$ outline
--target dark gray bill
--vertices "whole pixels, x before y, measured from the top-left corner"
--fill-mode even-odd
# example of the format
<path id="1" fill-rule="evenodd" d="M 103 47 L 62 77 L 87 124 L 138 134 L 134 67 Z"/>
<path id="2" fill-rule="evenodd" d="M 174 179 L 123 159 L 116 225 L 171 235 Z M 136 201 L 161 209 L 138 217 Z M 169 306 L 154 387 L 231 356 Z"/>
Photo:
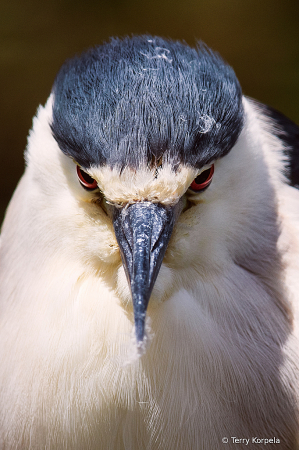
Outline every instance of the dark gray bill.
<path id="1" fill-rule="evenodd" d="M 122 260 L 127 277 L 131 290 L 134 311 L 135 327 L 137 342 L 142 342 L 144 338 L 144 334 L 146 311 L 152 290 L 160 269 L 162 262 L 173 228 L 176 218 L 180 211 L 179 203 L 173 207 L 165 207 L 161 204 L 146 202 L 140 202 L 121 208 L 114 208 L 113 220 L 115 233 L 120 249 Z"/>

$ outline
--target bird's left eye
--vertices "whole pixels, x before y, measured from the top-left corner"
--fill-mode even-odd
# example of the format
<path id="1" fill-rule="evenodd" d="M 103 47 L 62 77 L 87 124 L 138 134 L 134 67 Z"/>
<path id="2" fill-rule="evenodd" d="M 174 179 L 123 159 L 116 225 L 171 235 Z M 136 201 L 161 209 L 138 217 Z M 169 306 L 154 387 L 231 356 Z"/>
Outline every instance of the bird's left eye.
<path id="1" fill-rule="evenodd" d="M 82 186 L 87 190 L 93 190 L 97 189 L 98 185 L 97 186 L 97 181 L 88 174 L 85 172 L 77 165 L 77 172 L 78 178 Z"/>
<path id="2" fill-rule="evenodd" d="M 214 166 L 213 164 L 210 168 L 204 171 L 197 176 L 193 181 L 190 186 L 190 189 L 196 192 L 197 192 L 201 191 L 207 188 L 210 184 L 211 183 L 214 171 Z"/>

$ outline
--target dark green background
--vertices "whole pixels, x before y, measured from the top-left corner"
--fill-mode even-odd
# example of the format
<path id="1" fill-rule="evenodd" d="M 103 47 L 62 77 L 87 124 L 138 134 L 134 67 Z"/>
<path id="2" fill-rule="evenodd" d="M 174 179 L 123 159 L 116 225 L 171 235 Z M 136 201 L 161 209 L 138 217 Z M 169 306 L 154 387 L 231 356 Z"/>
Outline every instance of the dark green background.
<path id="1" fill-rule="evenodd" d="M 244 93 L 278 109 L 299 124 L 299 0 L 154 0 L 150 2 L 135 0 L 113 0 L 109 1 L 79 0 L 1 0 L 0 5 L 0 59 L 1 63 L 0 94 L 1 101 L 0 114 L 1 152 L 0 203 L 0 223 L 9 199 L 24 168 L 22 153 L 26 145 L 26 137 L 38 105 L 46 102 L 56 73 L 65 59 L 114 35 L 148 33 L 184 40 L 193 46 L 195 39 L 200 39 L 219 52 L 234 68 L 243 88 Z"/>

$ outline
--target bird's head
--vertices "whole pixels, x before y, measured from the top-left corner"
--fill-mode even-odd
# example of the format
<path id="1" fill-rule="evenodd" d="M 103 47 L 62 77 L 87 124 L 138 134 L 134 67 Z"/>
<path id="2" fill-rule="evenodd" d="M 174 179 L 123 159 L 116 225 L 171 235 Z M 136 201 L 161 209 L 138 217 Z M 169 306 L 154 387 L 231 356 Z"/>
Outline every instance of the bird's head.
<path id="1" fill-rule="evenodd" d="M 27 154 L 28 168 L 44 201 L 42 206 L 48 210 L 48 227 L 57 227 L 59 222 L 61 250 L 72 248 L 78 258 L 92 270 L 110 274 L 117 289 L 131 294 L 134 310 L 136 339 L 143 342 L 146 309 L 159 272 L 167 291 L 175 281 L 175 268 L 182 270 L 192 266 L 198 272 L 209 267 L 215 246 L 234 237 L 234 210 L 248 204 L 248 199 L 256 188 L 248 179 L 256 168 L 251 156 L 241 151 L 248 136 L 244 131 L 237 144 L 245 119 L 241 89 L 233 70 L 218 56 L 203 46 L 193 49 L 185 44 L 148 36 L 111 40 L 111 41 L 65 63 L 57 76 L 51 96 L 45 108 L 40 109 L 30 136 Z M 246 193 L 239 191 L 237 175 L 251 188 Z M 225 251 L 217 251 L 218 261 L 226 258 Z M 240 158 L 230 157 L 232 149 L 240 154 Z M 125 272 L 130 290 L 123 283 Z M 161 287 L 161 298 L 166 296 Z"/>

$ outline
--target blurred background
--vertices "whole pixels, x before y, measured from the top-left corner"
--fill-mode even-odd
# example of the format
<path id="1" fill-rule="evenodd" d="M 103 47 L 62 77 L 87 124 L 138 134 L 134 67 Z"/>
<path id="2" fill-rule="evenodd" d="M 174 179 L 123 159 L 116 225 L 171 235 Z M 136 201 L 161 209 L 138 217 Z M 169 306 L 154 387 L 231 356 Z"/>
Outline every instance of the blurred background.
<path id="1" fill-rule="evenodd" d="M 46 102 L 55 76 L 64 60 L 90 47 L 101 43 L 111 36 L 147 33 L 183 40 L 192 45 L 199 39 L 207 43 L 212 49 L 217 50 L 234 69 L 240 81 L 244 93 L 279 110 L 299 125 L 299 0 L 153 0 L 149 2 L 137 0 L 42 0 L 0 0 L 0 100 L 1 166 L 0 189 L 0 224 L 9 200 L 24 169 L 23 154 L 29 129 L 38 105 Z"/>

